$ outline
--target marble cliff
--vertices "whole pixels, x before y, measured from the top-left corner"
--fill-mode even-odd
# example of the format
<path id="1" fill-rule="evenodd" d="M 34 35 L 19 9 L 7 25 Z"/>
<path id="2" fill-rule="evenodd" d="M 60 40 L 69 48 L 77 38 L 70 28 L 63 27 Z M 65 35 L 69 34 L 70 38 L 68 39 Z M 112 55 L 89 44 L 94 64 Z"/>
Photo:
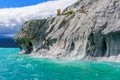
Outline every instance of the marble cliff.
<path id="1" fill-rule="evenodd" d="M 42 20 L 37 19 L 28 21 L 23 24 L 21 29 L 16 33 L 15 38 L 16 43 L 18 44 L 21 49 L 21 53 L 37 55 L 37 56 L 57 58 L 64 58 L 69 59 L 73 58 L 76 59 L 82 59 L 94 61 L 115 61 L 120 62 L 120 0 L 78 0 L 77 2 L 63 10 L 62 14 L 53 18 L 45 19 L 40 19 Z M 70 14 L 63 14 L 65 13 L 72 10 L 74 12 Z"/>

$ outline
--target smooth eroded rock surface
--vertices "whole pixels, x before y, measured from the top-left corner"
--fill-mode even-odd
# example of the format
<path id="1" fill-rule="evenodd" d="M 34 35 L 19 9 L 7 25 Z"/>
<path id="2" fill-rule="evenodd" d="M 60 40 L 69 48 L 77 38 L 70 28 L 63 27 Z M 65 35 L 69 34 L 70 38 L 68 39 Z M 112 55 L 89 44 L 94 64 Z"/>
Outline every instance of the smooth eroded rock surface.
<path id="1" fill-rule="evenodd" d="M 79 0 L 79 1 L 70 6 L 66 8 L 63 12 L 64 13 L 70 10 L 71 10 L 75 11 L 71 14 L 65 15 L 61 15 L 51 19 L 31 20 L 23 24 L 21 30 L 16 34 L 15 39 L 15 40 L 20 47 L 22 53 L 30 54 L 30 53 L 34 55 L 47 57 L 58 58 L 63 58 L 72 59 L 70 58 L 79 59 L 83 59 L 95 61 L 115 61 L 120 62 L 120 0 Z"/>

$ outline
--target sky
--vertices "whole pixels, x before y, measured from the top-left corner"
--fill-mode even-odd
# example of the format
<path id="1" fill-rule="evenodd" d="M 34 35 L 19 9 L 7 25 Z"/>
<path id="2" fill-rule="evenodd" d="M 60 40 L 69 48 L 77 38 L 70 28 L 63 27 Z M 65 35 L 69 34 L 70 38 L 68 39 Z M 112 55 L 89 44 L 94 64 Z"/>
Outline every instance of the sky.
<path id="1" fill-rule="evenodd" d="M 62 9 L 62 10 L 66 8 L 68 6 L 72 4 L 78 0 L 0 0 L 0 38 L 3 37 L 1 38 L 8 37 L 13 37 L 15 33 L 19 30 L 21 26 L 25 21 L 33 19 L 45 18 L 51 16 L 56 15 L 56 10 L 58 9 Z"/>
<path id="2" fill-rule="evenodd" d="M 33 5 L 44 2 L 48 1 L 49 0 L 0 0 L 0 8 L 5 8 L 16 7 L 20 7 Z"/>

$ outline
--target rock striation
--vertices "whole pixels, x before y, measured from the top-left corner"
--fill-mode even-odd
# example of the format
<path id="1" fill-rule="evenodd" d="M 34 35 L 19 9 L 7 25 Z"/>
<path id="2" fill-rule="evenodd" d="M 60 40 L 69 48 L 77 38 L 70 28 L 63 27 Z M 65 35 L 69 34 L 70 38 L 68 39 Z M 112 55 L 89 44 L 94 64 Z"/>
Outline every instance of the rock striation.
<path id="1" fill-rule="evenodd" d="M 65 9 L 62 14 L 63 14 L 68 11 L 73 10 L 72 14 L 56 16 L 56 17 L 50 19 L 32 20 L 25 22 L 20 30 L 15 36 L 15 40 L 21 49 L 21 53 L 31 54 L 44 57 L 61 58 L 65 58 L 70 59 L 74 58 L 75 59 L 82 59 L 94 61 L 109 61 L 120 62 L 120 0 L 78 0 L 77 2 L 70 6 Z"/>

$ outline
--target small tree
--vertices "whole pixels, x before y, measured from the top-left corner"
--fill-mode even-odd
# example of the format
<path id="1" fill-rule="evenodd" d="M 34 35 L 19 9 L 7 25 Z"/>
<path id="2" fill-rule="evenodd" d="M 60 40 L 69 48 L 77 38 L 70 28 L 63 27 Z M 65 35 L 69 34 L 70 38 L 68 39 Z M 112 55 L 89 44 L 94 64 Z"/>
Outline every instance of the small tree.
<path id="1" fill-rule="evenodd" d="M 57 9 L 57 16 L 60 16 L 61 14 L 61 9 Z"/>

